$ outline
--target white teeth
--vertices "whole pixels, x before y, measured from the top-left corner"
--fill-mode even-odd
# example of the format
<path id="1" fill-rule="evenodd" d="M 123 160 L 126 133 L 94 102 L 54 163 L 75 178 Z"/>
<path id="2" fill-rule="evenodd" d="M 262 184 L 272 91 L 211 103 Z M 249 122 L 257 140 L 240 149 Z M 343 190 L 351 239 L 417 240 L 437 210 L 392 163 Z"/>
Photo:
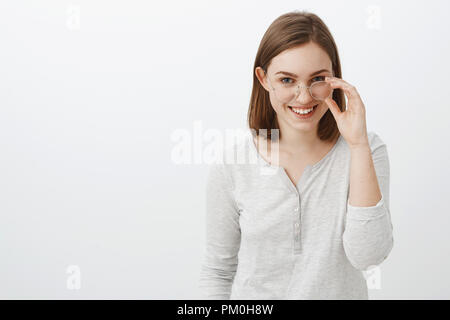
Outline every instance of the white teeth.
<path id="1" fill-rule="evenodd" d="M 299 114 L 306 114 L 312 111 L 313 109 L 314 108 L 306 109 L 295 109 L 291 107 L 291 109 L 295 112 Z"/>

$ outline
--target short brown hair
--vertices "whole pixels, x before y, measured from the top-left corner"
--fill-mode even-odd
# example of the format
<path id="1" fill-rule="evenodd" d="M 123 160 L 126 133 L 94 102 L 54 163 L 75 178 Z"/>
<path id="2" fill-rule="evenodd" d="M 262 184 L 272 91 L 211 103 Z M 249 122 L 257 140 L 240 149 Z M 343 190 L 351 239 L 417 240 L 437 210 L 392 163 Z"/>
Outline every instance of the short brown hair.
<path id="1" fill-rule="evenodd" d="M 313 42 L 317 44 L 326 51 L 332 63 L 333 75 L 338 78 L 342 78 L 339 55 L 335 42 L 328 28 L 322 20 L 315 14 L 304 11 L 297 11 L 297 10 L 282 15 L 275 19 L 264 34 L 257 52 L 253 69 L 253 86 L 248 113 L 248 124 L 250 129 L 254 129 L 258 135 L 260 129 L 267 129 L 267 139 L 271 138 L 270 129 L 279 129 L 276 113 L 271 106 L 269 94 L 261 84 L 255 74 L 255 70 L 259 65 L 267 74 L 267 69 L 272 59 L 285 50 L 306 43 Z M 330 110 L 327 110 L 319 122 L 317 133 L 320 139 L 332 141 L 339 135 L 337 124 Z M 345 98 L 342 89 L 334 89 L 332 97 L 339 107 L 341 111 L 345 111 Z M 279 137 L 281 137 L 281 131 Z"/>

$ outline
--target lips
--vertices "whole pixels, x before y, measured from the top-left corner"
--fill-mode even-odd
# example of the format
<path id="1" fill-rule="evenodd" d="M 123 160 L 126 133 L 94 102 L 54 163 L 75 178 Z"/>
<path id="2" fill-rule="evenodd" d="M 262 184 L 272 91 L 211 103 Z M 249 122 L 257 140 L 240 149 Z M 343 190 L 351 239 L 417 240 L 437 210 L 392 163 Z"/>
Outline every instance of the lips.
<path id="1" fill-rule="evenodd" d="M 304 110 L 310 109 L 311 107 L 315 108 L 319 105 L 317 104 L 313 106 L 303 107 L 287 106 L 292 109 L 292 108 Z"/>
<path id="2" fill-rule="evenodd" d="M 304 120 L 312 118 L 316 110 L 318 105 L 316 105 L 314 106 L 305 108 L 303 107 L 298 109 L 306 110 L 304 109 L 312 109 L 311 111 L 305 114 L 302 114 L 297 111 L 293 111 L 295 110 L 290 106 L 288 106 L 295 118 L 296 117 L 298 119 L 302 119 Z"/>

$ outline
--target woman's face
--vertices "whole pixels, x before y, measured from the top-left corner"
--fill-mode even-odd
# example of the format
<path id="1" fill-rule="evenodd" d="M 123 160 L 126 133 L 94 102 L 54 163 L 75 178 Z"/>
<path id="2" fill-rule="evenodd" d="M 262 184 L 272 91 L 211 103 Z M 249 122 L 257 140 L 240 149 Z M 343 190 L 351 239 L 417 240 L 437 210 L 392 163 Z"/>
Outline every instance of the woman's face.
<path id="1" fill-rule="evenodd" d="M 309 90 L 304 87 L 309 86 L 314 82 L 324 80 L 325 76 L 333 76 L 332 63 L 327 53 L 314 42 L 310 42 L 284 51 L 272 59 L 267 71 L 269 79 L 268 82 L 266 75 L 260 66 L 255 71 L 257 76 L 262 85 L 270 94 L 270 101 L 277 115 L 278 121 L 280 125 L 285 124 L 299 130 L 306 131 L 316 130 L 319 121 L 328 109 L 327 104 L 323 101 L 316 100 L 310 95 Z M 291 102 L 287 103 L 279 101 L 272 88 L 277 83 L 292 83 L 301 84 L 300 92 L 296 99 Z M 311 117 L 304 119 L 300 119 L 294 112 L 291 107 L 309 108 L 317 105 Z M 281 71 L 288 72 L 292 74 L 278 73 Z"/>

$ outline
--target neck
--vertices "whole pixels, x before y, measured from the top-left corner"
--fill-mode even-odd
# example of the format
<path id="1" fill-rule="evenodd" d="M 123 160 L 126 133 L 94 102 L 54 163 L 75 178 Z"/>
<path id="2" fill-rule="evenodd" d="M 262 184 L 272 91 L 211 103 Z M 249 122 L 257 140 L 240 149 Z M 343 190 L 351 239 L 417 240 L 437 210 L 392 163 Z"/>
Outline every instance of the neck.
<path id="1" fill-rule="evenodd" d="M 280 126 L 281 137 L 279 141 L 279 149 L 292 154 L 305 154 L 317 149 L 322 143 L 322 142 L 317 135 L 317 127 L 313 130 L 307 131 L 303 131 L 297 130 L 289 126 Z"/>

